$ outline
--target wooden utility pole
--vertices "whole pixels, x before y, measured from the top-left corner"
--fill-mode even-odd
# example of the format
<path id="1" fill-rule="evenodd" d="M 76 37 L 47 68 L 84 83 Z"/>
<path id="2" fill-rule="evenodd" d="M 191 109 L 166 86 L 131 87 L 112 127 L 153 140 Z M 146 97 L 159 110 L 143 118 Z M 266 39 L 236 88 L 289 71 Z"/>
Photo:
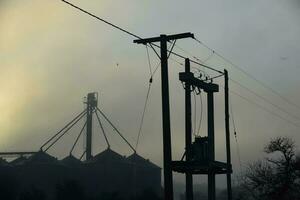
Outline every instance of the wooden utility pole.
<path id="1" fill-rule="evenodd" d="M 225 69 L 224 75 L 221 71 L 220 73 L 225 76 L 225 101 L 226 149 L 227 163 L 221 162 L 215 160 L 215 155 L 214 104 L 214 93 L 219 91 L 219 85 L 194 77 L 194 74 L 190 70 L 190 60 L 185 58 L 185 72 L 179 73 L 179 80 L 185 83 L 185 108 L 186 112 L 185 117 L 185 152 L 186 160 L 172 161 L 171 140 L 170 110 L 169 99 L 168 61 L 168 56 L 167 43 L 174 40 L 191 37 L 193 38 L 193 34 L 189 33 L 182 33 L 184 34 L 168 35 L 161 35 L 158 37 L 134 40 L 134 42 L 139 44 L 150 45 L 161 60 L 161 80 L 162 102 L 162 114 L 163 136 L 163 153 L 164 161 L 163 165 L 164 175 L 164 200 L 173 200 L 173 183 L 172 170 L 181 173 L 185 173 L 186 177 L 186 200 L 193 200 L 193 174 L 208 174 L 208 200 L 215 200 L 216 196 L 215 185 L 216 185 L 215 176 L 217 174 L 226 174 L 227 178 L 228 200 L 232 200 L 231 179 L 232 168 L 231 165 L 230 148 L 229 115 L 228 81 L 228 74 Z M 201 137 L 195 138 L 195 142 L 192 144 L 192 132 L 191 109 L 191 87 L 204 91 L 207 95 L 207 120 L 208 126 L 207 133 L 207 137 Z M 155 42 L 160 42 L 160 57 L 151 43 Z"/>
<path id="2" fill-rule="evenodd" d="M 192 151 L 191 146 L 192 148 L 192 123 L 191 98 L 191 86 L 189 82 L 186 82 L 185 85 L 185 141 L 186 161 L 190 162 L 192 158 L 191 151 Z M 193 180 L 192 173 L 188 172 L 184 175 L 186 175 L 186 200 L 193 200 Z M 190 61 L 187 57 L 185 60 L 185 73 L 190 73 Z"/>
<path id="3" fill-rule="evenodd" d="M 211 162 L 215 161 L 215 153 L 214 140 L 215 142 L 214 135 L 214 96 L 213 92 L 208 92 L 207 95 L 207 108 L 208 108 L 207 112 L 208 132 L 208 158 Z M 211 200 L 215 200 L 215 172 L 211 169 L 209 169 L 208 174 L 208 199 Z"/>
<path id="4" fill-rule="evenodd" d="M 225 124 L 226 142 L 226 148 L 227 162 L 228 168 L 226 176 L 227 176 L 227 194 L 228 200 L 232 200 L 232 195 L 231 176 L 232 171 L 231 166 L 231 160 L 230 141 L 230 132 L 229 113 L 229 87 L 228 82 L 229 78 L 228 76 L 228 72 L 225 68 L 224 72 L 225 90 L 224 89 L 225 97 Z"/>
<path id="5" fill-rule="evenodd" d="M 171 132 L 170 117 L 169 94 L 169 90 L 168 67 L 168 55 L 167 42 L 174 40 L 192 37 L 193 38 L 193 34 L 189 33 L 181 33 L 183 34 L 167 35 L 161 35 L 158 37 L 143 39 L 134 40 L 134 43 L 142 44 L 147 45 L 156 42 L 160 42 L 160 48 L 161 70 L 161 81 L 162 103 L 162 113 L 163 135 L 163 153 L 164 161 L 163 165 L 164 171 L 164 200 L 173 200 L 173 185 L 172 168 L 171 161 L 172 163 L 171 140 Z"/>

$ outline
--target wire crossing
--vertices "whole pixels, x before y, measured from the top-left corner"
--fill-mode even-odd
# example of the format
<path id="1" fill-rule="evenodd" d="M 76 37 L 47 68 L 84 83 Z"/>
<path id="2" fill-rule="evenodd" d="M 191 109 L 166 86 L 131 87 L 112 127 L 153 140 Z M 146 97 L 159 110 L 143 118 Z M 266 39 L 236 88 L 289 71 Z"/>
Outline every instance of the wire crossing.
<path id="1" fill-rule="evenodd" d="M 299 110 L 300 110 L 300 106 L 296 104 L 286 97 L 263 82 L 258 79 L 248 72 L 234 63 L 233 62 L 211 48 L 207 45 L 195 37 L 193 39 L 198 42 L 198 43 L 206 48 L 211 51 L 226 62 L 230 64 L 232 66 L 237 69 L 244 74 L 249 78 L 255 81 L 264 88 L 270 91 L 277 96 L 290 105 L 297 108 Z"/>

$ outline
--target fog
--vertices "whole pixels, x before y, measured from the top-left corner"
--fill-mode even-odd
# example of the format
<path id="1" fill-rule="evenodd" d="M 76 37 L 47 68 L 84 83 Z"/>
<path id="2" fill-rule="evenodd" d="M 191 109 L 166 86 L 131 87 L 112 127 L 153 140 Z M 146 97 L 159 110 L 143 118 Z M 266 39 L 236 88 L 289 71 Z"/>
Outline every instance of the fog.
<path id="1" fill-rule="evenodd" d="M 84 109 L 83 98 L 88 92 L 99 92 L 99 106 L 111 119 L 131 143 L 135 144 L 148 85 L 149 71 L 145 46 L 133 44 L 133 38 L 73 9 L 60 1 L 34 0 L 1 0 L 0 7 L 0 151 L 25 151 L 38 150 L 42 143 L 50 137 L 77 114 Z M 77 0 L 72 2 L 110 21 L 143 37 L 157 36 L 162 33 L 169 34 L 184 32 L 192 32 L 200 40 L 270 87 L 296 104 L 300 101 L 299 88 L 300 36 L 300 2 L 295 0 L 282 1 L 276 0 L 264 0 L 243 1 L 235 0 L 221 1 L 195 0 L 187 2 L 177 1 L 116 1 Z M 264 156 L 262 152 L 263 146 L 270 138 L 282 135 L 292 137 L 299 145 L 298 127 L 282 119 L 286 119 L 300 125 L 299 120 L 288 115 L 231 82 L 231 89 L 277 114 L 272 114 L 234 95 L 230 96 L 238 137 L 238 142 L 242 165 Z M 138 149 L 139 153 L 162 167 L 161 93 L 160 88 L 160 70 L 155 74 Z M 172 128 L 173 158 L 180 158 L 184 150 L 184 99 L 182 86 L 178 79 L 178 73 L 184 69 L 170 59 L 170 89 Z M 220 70 L 227 67 L 231 78 L 240 82 L 284 109 L 293 115 L 300 116 L 299 109 L 285 101 L 214 54 L 206 63 Z M 225 156 L 223 92 L 216 96 L 216 153 L 218 159 L 224 160 Z M 190 39 L 177 41 L 178 45 L 201 59 L 207 58 L 212 52 Z M 80 126 L 48 152 L 58 157 L 64 157 L 69 152 Z M 130 150 L 122 140 L 106 125 L 112 148 L 124 155 L 131 154 Z M 94 155 L 106 148 L 104 139 L 100 134 L 100 128 L 95 126 L 94 139 Z M 232 134 L 231 141 L 234 176 L 240 171 L 237 153 L 237 145 Z M 152 68 L 156 66 L 158 59 L 150 49 Z M 76 156 L 80 155 L 84 146 L 82 141 L 76 149 Z M 205 135 L 206 120 L 202 120 L 201 134 Z M 175 46 L 174 51 L 189 56 Z M 176 175 L 176 180 L 181 181 L 181 176 Z M 199 99 L 197 112 L 199 117 Z M 221 78 L 217 83 L 223 84 Z M 184 62 L 175 57 L 177 61 Z"/>

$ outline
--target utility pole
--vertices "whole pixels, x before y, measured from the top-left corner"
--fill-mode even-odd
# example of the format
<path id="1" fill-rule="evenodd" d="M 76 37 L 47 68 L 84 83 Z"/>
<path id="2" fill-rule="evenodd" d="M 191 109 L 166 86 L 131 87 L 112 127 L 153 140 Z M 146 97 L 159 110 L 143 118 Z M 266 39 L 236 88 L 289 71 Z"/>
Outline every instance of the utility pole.
<path id="1" fill-rule="evenodd" d="M 208 135 L 208 158 L 210 162 L 216 161 L 215 160 L 215 152 L 214 141 L 215 143 L 214 134 L 214 97 L 213 92 L 209 92 L 211 91 L 207 92 L 207 108 Z M 215 172 L 211 169 L 209 169 L 208 174 L 208 199 L 211 200 L 215 200 Z"/>
<path id="2" fill-rule="evenodd" d="M 189 82 L 186 82 L 185 85 L 185 141 L 186 161 L 190 162 L 192 158 L 191 152 L 192 140 L 192 123 L 191 98 L 191 86 Z M 193 200 L 193 177 L 191 172 L 188 172 L 184 175 L 186 175 L 186 200 Z M 190 61 L 187 57 L 185 60 L 185 73 L 190 73 Z"/>
<path id="3" fill-rule="evenodd" d="M 228 82 L 229 78 L 228 76 L 228 72 L 225 68 L 224 73 L 224 78 L 225 86 L 224 91 L 225 95 L 225 124 L 226 142 L 226 148 L 227 162 L 228 168 L 226 176 L 227 176 L 227 194 L 228 200 L 232 200 L 232 194 L 231 175 L 232 171 L 231 166 L 231 160 L 230 141 L 230 135 L 229 110 L 229 87 Z"/>
<path id="4" fill-rule="evenodd" d="M 87 98 L 86 105 L 87 103 L 87 118 L 86 135 L 86 160 L 88 160 L 92 158 L 92 129 L 93 113 L 95 109 L 97 106 L 97 102 L 96 93 L 88 93 Z"/>
<path id="5" fill-rule="evenodd" d="M 158 37 L 143 39 L 134 40 L 134 43 L 147 45 L 156 42 L 160 42 L 160 48 L 161 70 L 161 81 L 162 103 L 162 112 L 163 134 L 163 153 L 164 161 L 163 165 L 164 169 L 164 200 L 173 200 L 173 185 L 172 168 L 171 161 L 172 163 L 171 140 L 170 116 L 169 95 L 169 90 L 168 67 L 168 55 L 167 42 L 174 40 L 186 38 L 192 38 L 195 36 L 190 33 L 181 33 L 183 34 L 167 35 L 161 35 Z"/>

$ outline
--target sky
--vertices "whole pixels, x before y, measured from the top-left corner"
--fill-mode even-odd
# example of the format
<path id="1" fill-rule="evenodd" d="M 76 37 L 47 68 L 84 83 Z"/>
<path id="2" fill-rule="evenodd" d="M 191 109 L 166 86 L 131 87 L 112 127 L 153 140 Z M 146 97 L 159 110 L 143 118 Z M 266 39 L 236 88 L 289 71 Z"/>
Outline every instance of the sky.
<path id="1" fill-rule="evenodd" d="M 76 115 L 84 109 L 83 98 L 89 92 L 99 92 L 99 106 L 110 118 L 132 144 L 136 143 L 138 131 L 149 79 L 149 70 L 145 46 L 133 44 L 133 38 L 73 9 L 59 0 L 0 0 L 0 151 L 25 151 L 38 150 L 42 144 Z M 191 31 L 201 41 L 236 64 L 242 69 L 292 102 L 300 106 L 299 84 L 300 60 L 300 25 L 300 0 L 254 0 L 250 1 L 232 0 L 224 1 L 220 0 L 162 1 L 119 0 L 111 1 L 106 0 L 96 1 L 73 0 L 71 2 L 142 37 L 152 37 L 161 34 L 172 34 Z M 285 101 L 266 88 L 214 54 L 205 63 L 220 70 L 229 69 L 229 76 L 285 110 L 285 112 L 266 102 L 230 81 L 230 89 L 268 109 L 271 113 L 233 94 L 230 97 L 236 127 L 238 143 L 231 134 L 232 158 L 235 175 L 241 170 L 237 151 L 240 153 L 242 168 L 248 163 L 265 156 L 262 152 L 264 145 L 272 138 L 279 136 L 292 137 L 298 146 L 300 143 L 299 128 L 300 109 Z M 139 145 L 138 152 L 162 167 L 161 95 L 160 90 L 160 75 L 159 70 L 154 77 Z M 184 69 L 174 61 L 169 60 L 172 139 L 174 159 L 180 159 L 184 149 L 184 92 L 178 78 L 178 73 Z M 225 160 L 224 119 L 223 91 L 216 95 L 216 157 L 220 160 Z M 174 51 L 186 56 L 194 55 L 203 60 L 209 57 L 212 52 L 190 39 L 178 40 Z M 48 152 L 60 158 L 66 156 L 81 125 L 72 130 L 71 135 L 66 137 Z M 113 149 L 124 156 L 133 153 L 107 125 L 105 125 Z M 103 136 L 100 135 L 99 127 L 94 126 L 94 155 L 106 148 Z M 200 136 L 206 134 L 206 112 L 203 107 L 203 117 Z M 158 59 L 150 48 L 150 54 L 152 69 L 156 66 Z M 84 145 L 82 141 L 75 150 L 77 156 L 81 155 Z M 197 98 L 197 124 L 201 113 L 199 96 Z M 179 62 L 184 62 L 176 57 L 171 57 Z M 222 78 L 215 83 L 223 84 Z M 180 175 L 174 175 L 180 180 Z M 186 50 L 189 54 L 178 48 Z"/>

